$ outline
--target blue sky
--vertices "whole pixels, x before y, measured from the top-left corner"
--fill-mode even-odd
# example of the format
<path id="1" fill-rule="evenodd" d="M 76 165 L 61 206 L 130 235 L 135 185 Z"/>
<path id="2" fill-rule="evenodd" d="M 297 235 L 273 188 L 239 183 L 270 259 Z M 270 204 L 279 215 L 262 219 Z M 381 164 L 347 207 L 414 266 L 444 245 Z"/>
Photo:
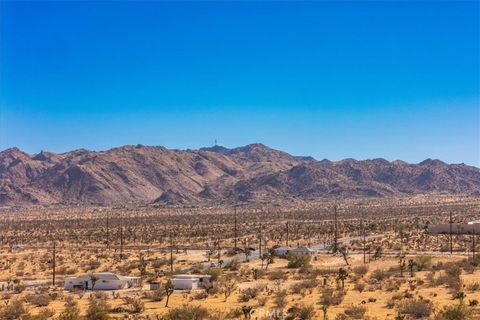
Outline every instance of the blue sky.
<path id="1" fill-rule="evenodd" d="M 480 166 L 480 47 L 479 2 L 215 2 L 2 2 L 0 6 L 0 149 L 15 146 L 33 154 L 42 150 L 61 152 L 79 148 L 102 150 L 125 144 L 161 145 L 181 149 L 210 146 L 216 138 L 219 144 L 231 147 L 258 142 L 295 154 L 335 160 L 351 157 L 361 159 L 380 157 L 418 162 L 426 158 L 438 158 L 445 161 Z"/>

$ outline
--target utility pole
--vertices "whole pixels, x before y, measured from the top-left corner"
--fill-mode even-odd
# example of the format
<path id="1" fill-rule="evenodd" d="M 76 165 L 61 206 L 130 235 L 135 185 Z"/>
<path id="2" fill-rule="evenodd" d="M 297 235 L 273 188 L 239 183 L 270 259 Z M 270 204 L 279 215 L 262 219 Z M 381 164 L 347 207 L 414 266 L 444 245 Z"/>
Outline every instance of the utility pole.
<path id="1" fill-rule="evenodd" d="M 260 226 L 259 241 L 259 256 L 261 259 L 262 255 L 262 225 L 260 221 Z"/>
<path id="2" fill-rule="evenodd" d="M 237 205 L 235 205 L 234 208 L 234 252 L 237 253 Z"/>
<path id="3" fill-rule="evenodd" d="M 338 238 L 337 213 L 337 207 L 338 206 L 334 205 L 334 244 L 333 251 L 334 253 L 337 252 L 338 248 Z"/>
<path id="4" fill-rule="evenodd" d="M 53 251 L 52 268 L 53 270 L 52 275 L 52 281 L 53 287 L 55 287 L 56 281 L 56 243 L 57 242 L 53 241 Z"/>
<path id="5" fill-rule="evenodd" d="M 217 252 L 218 250 L 217 260 L 218 266 L 220 263 L 221 255 L 220 242 L 220 238 L 217 238 Z"/>
<path id="6" fill-rule="evenodd" d="M 452 213 L 450 210 L 449 230 L 449 234 L 450 246 L 450 254 L 453 254 L 453 243 L 452 226 L 453 222 L 452 217 Z"/>
<path id="7" fill-rule="evenodd" d="M 366 238 L 365 221 L 365 213 L 363 213 L 362 225 L 363 237 L 363 261 L 365 265 L 366 263 Z"/>
<path id="8" fill-rule="evenodd" d="M 289 242 L 288 244 L 289 240 L 289 223 L 287 220 L 286 225 L 286 245 L 288 248 Z"/>
<path id="9" fill-rule="evenodd" d="M 475 238 L 476 236 L 475 232 L 475 228 L 473 225 L 472 234 L 472 253 L 473 263 L 475 263 L 476 247 L 475 249 L 476 243 L 474 242 L 476 242 Z"/>
<path id="10" fill-rule="evenodd" d="M 106 242 L 107 250 L 109 250 L 109 214 L 107 211 L 106 227 Z"/>
<path id="11" fill-rule="evenodd" d="M 173 274 L 173 237 L 171 232 L 170 234 L 170 269 Z"/>
<path id="12" fill-rule="evenodd" d="M 123 225 L 120 229 L 120 260 L 123 260 L 123 247 L 124 243 L 123 234 Z"/>

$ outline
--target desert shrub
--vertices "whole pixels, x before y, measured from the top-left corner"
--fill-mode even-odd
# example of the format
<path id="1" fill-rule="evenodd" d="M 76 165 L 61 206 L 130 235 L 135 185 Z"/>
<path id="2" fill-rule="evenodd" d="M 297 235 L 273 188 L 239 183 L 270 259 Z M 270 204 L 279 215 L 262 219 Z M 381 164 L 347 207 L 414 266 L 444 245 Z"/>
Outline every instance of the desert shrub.
<path id="1" fill-rule="evenodd" d="M 24 306 L 23 302 L 22 302 L 18 300 L 13 300 L 7 305 L 3 307 L 0 311 L 0 319 L 5 320 L 10 320 L 21 319 L 27 312 Z"/>
<path id="2" fill-rule="evenodd" d="M 208 310 L 203 307 L 186 304 L 172 309 L 166 314 L 165 319 L 168 320 L 201 320 L 206 319 L 209 315 Z"/>
<path id="3" fill-rule="evenodd" d="M 75 299 L 69 297 L 66 300 L 65 306 L 65 310 L 59 315 L 58 320 L 81 320 L 82 318 L 80 315 L 80 311 L 77 302 L 73 300 Z"/>
<path id="4" fill-rule="evenodd" d="M 369 270 L 368 265 L 361 265 L 353 268 L 353 272 L 356 276 L 361 277 L 363 277 L 368 271 Z"/>
<path id="5" fill-rule="evenodd" d="M 472 307 L 478 306 L 479 303 L 477 299 L 472 299 L 471 301 L 470 299 L 468 304 L 471 308 Z"/>
<path id="6" fill-rule="evenodd" d="M 399 290 L 400 286 L 401 286 L 400 282 L 394 279 L 388 279 L 383 285 L 383 287 L 385 291 L 390 292 Z"/>
<path id="7" fill-rule="evenodd" d="M 472 282 L 474 283 L 469 283 L 466 288 L 467 288 L 468 291 L 474 292 L 479 290 L 480 288 L 480 283 L 478 282 Z"/>
<path id="8" fill-rule="evenodd" d="M 346 292 L 346 290 L 342 289 L 324 288 L 321 291 L 320 295 L 320 299 L 319 303 L 322 305 L 337 305 L 341 304 L 345 296 Z"/>
<path id="9" fill-rule="evenodd" d="M 366 286 L 364 282 L 360 281 L 357 281 L 354 285 L 354 289 L 360 292 L 360 293 L 364 291 L 365 287 Z"/>
<path id="10" fill-rule="evenodd" d="M 196 292 L 193 295 L 193 299 L 196 300 L 203 300 L 207 298 L 208 297 L 208 293 L 204 290 L 200 290 Z"/>
<path id="11" fill-rule="evenodd" d="M 49 295 L 47 294 L 29 294 L 25 296 L 25 301 L 37 307 L 46 307 L 50 303 L 51 299 Z"/>
<path id="12" fill-rule="evenodd" d="M 250 271 L 252 272 L 252 276 L 254 280 L 258 280 L 258 279 L 263 277 L 265 273 L 265 270 L 260 269 L 256 268 L 254 268 Z"/>
<path id="13" fill-rule="evenodd" d="M 348 306 L 344 311 L 344 312 L 337 315 L 336 320 L 360 319 L 364 319 L 365 318 L 365 314 L 367 310 L 366 307 L 362 306 Z"/>
<path id="14" fill-rule="evenodd" d="M 416 319 L 429 317 L 433 310 L 433 304 L 430 300 L 418 299 L 411 298 L 409 299 L 404 299 L 398 303 L 398 311 L 402 314 L 410 315 Z"/>
<path id="15" fill-rule="evenodd" d="M 370 278 L 375 280 L 379 282 L 383 281 L 389 275 L 385 271 L 380 269 L 376 269 L 371 273 Z"/>
<path id="16" fill-rule="evenodd" d="M 145 298 L 150 300 L 156 302 L 162 301 L 165 296 L 165 292 L 162 286 L 160 288 L 147 292 L 143 293 Z"/>
<path id="17" fill-rule="evenodd" d="M 268 297 L 266 296 L 258 296 L 257 298 L 257 302 L 258 306 L 265 306 L 268 301 Z"/>
<path id="18" fill-rule="evenodd" d="M 28 314 L 23 317 L 22 316 L 22 320 L 45 320 L 50 319 L 55 315 L 55 311 L 51 309 L 46 308 L 42 310 L 37 314 L 33 315 Z"/>
<path id="19" fill-rule="evenodd" d="M 272 281 L 277 280 L 284 280 L 288 279 L 288 274 L 281 270 L 277 270 L 270 272 L 268 275 L 268 279 Z"/>
<path id="20" fill-rule="evenodd" d="M 204 274 L 209 275 L 211 276 L 210 281 L 212 282 L 216 281 L 220 278 L 223 273 L 223 271 L 222 269 L 217 267 L 218 268 L 211 268 L 204 271 Z"/>
<path id="21" fill-rule="evenodd" d="M 309 267 L 310 265 L 310 261 L 311 259 L 309 255 L 305 254 L 299 254 L 289 253 L 287 256 L 287 260 L 289 261 L 287 265 L 287 268 L 296 268 Z"/>
<path id="22" fill-rule="evenodd" d="M 422 271 L 430 269 L 432 265 L 431 261 L 432 259 L 432 257 L 428 255 L 419 255 L 415 257 L 414 261 L 416 265 L 418 271 Z"/>
<path id="23" fill-rule="evenodd" d="M 264 287 L 260 285 L 256 285 L 258 286 L 246 288 L 240 291 L 239 297 L 238 298 L 239 302 L 247 302 L 252 299 L 256 298 L 260 292 L 264 289 Z"/>
<path id="24" fill-rule="evenodd" d="M 240 261 L 236 258 L 234 258 L 225 264 L 225 268 L 230 270 L 233 271 L 237 271 L 240 267 Z"/>
<path id="25" fill-rule="evenodd" d="M 236 319 L 242 316 L 243 316 L 243 312 L 241 308 L 233 308 L 235 309 L 231 309 L 227 314 L 227 318 L 230 319 Z"/>
<path id="26" fill-rule="evenodd" d="M 143 301 L 140 298 L 136 297 L 124 297 L 124 301 L 126 305 L 127 304 L 129 312 L 136 314 L 142 313 L 145 309 L 145 305 Z"/>
<path id="27" fill-rule="evenodd" d="M 110 319 L 110 317 L 108 313 L 110 308 L 105 299 L 99 298 L 95 298 L 91 299 L 90 303 L 87 309 L 85 317 L 85 320 L 105 320 Z"/>
<path id="28" fill-rule="evenodd" d="M 27 287 L 23 284 L 16 284 L 14 287 L 14 292 L 18 294 L 18 293 L 22 293 L 26 288 Z"/>
<path id="29" fill-rule="evenodd" d="M 460 275 L 461 275 L 461 269 L 456 265 L 450 265 L 445 269 L 443 274 L 436 279 L 435 284 L 438 285 L 446 285 L 453 293 L 459 291 L 462 287 Z"/>
<path id="30" fill-rule="evenodd" d="M 472 310 L 463 304 L 455 304 L 457 305 L 446 306 L 436 315 L 434 319 L 437 320 L 464 320 L 469 319 L 471 314 L 472 314 Z"/>
<path id="31" fill-rule="evenodd" d="M 309 305 L 299 304 L 288 309 L 287 313 L 286 320 L 308 320 L 315 319 L 315 315 L 316 315 L 315 309 L 313 305 Z"/>
<path id="32" fill-rule="evenodd" d="M 317 285 L 317 281 L 313 279 L 306 279 L 308 280 L 303 280 L 295 283 L 291 285 L 290 290 L 295 294 L 299 294 L 303 293 L 306 289 L 311 289 L 316 287 Z"/>
<path id="33" fill-rule="evenodd" d="M 277 293 L 274 298 L 274 305 L 279 309 L 283 309 L 286 307 L 287 303 L 287 292 L 284 290 L 278 292 Z"/>

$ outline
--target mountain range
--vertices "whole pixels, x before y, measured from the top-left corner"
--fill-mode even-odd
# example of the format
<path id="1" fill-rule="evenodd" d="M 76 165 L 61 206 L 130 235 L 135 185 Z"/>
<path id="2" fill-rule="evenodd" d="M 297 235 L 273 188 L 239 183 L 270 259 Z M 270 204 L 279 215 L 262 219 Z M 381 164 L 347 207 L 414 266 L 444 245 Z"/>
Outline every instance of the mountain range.
<path id="1" fill-rule="evenodd" d="M 381 197 L 439 193 L 480 196 L 480 168 L 462 164 L 448 164 L 438 160 L 428 159 L 417 164 L 411 164 L 401 161 L 390 162 L 384 159 L 361 160 L 347 159 L 339 161 L 317 160 L 311 157 L 294 156 L 258 143 L 231 149 L 219 146 L 194 150 L 173 150 L 165 148 L 139 145 L 118 147 L 105 151 L 90 151 L 83 149 L 62 153 L 41 152 L 32 156 L 14 147 L 0 152 L 0 205 L 97 204 L 153 203 L 173 205 L 182 204 L 255 202 L 308 200 L 337 197 Z"/>

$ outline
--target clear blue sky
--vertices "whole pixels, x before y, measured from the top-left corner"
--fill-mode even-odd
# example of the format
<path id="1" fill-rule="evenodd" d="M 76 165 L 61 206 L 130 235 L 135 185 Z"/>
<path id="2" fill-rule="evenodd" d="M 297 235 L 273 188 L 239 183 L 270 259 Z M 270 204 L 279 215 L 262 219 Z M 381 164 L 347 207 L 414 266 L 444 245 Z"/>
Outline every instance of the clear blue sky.
<path id="1" fill-rule="evenodd" d="M 308 2 L 91 2 L 10 2 L 0 1 L 0 149 L 16 146 L 30 153 L 46 150 L 60 152 L 78 148 L 101 150 L 125 144 L 161 145 L 180 149 L 210 146 L 216 137 L 219 144 L 231 147 L 258 142 L 296 154 L 336 160 L 349 157 L 360 159 L 380 157 L 417 162 L 427 158 L 437 158 L 449 162 L 463 162 L 480 166 L 480 49 L 479 2 Z"/>

